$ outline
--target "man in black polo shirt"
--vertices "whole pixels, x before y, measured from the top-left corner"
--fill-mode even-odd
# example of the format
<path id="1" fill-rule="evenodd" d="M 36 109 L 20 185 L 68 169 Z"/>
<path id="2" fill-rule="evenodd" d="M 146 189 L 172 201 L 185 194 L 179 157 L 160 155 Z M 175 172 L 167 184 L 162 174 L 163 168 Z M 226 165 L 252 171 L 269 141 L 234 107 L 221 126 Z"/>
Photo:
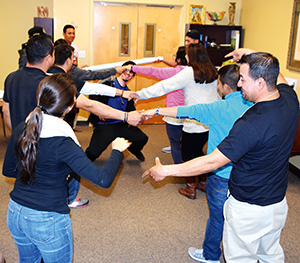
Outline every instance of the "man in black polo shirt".
<path id="1" fill-rule="evenodd" d="M 224 227 L 223 244 L 226 263 L 257 262 L 284 262 L 284 255 L 283 250 L 279 243 L 281 232 L 285 224 L 288 209 L 285 195 L 287 187 L 288 162 L 298 124 L 299 114 L 299 103 L 295 91 L 288 85 L 284 78 L 279 72 L 279 61 L 269 53 L 256 53 L 248 49 L 239 49 L 231 53 L 236 61 L 241 59 L 240 78 L 238 85 L 242 87 L 243 98 L 254 103 L 234 125 L 228 136 L 218 145 L 214 152 L 204 157 L 200 157 L 185 163 L 177 165 L 162 166 L 158 158 L 155 166 L 145 172 L 143 176 L 149 175 L 156 181 L 162 180 L 167 176 L 194 176 L 212 171 L 232 161 L 233 167 L 229 181 L 229 188 L 230 194 L 224 206 L 224 214 L 225 222 Z M 190 249 L 189 254 L 195 259 L 199 251 Z"/>
<path id="2" fill-rule="evenodd" d="M 28 115 L 36 106 L 36 90 L 41 80 L 45 78 L 47 70 L 54 64 L 54 57 L 53 44 L 51 38 L 46 35 L 37 35 L 39 36 L 34 36 L 29 39 L 26 47 L 27 59 L 27 65 L 9 74 L 5 81 L 5 84 L 3 100 L 3 110 L 5 122 L 10 129 L 14 129 L 18 124 L 24 121 Z M 79 94 L 76 101 L 76 105 L 77 107 L 93 113 L 98 116 L 105 118 L 109 118 L 122 120 L 126 117 L 128 123 L 135 126 L 141 123 L 143 119 L 142 115 L 136 111 L 129 114 L 128 117 L 121 111 L 112 108 L 104 104 L 88 99 L 83 95 Z M 80 200 L 76 200 L 76 207 L 80 207 L 84 205 Z M 85 200 L 86 205 L 89 200 Z"/>

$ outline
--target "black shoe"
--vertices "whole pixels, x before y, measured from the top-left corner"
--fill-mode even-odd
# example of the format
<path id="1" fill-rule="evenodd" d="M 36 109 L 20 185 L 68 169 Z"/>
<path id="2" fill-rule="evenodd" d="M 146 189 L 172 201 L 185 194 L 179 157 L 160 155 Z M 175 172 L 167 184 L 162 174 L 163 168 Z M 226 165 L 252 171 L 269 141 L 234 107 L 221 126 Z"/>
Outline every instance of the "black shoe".
<path id="1" fill-rule="evenodd" d="M 146 161 L 145 160 L 145 158 L 143 154 L 142 153 L 141 151 L 140 153 L 139 153 L 135 155 L 137 159 L 141 161 L 142 162 Z"/>

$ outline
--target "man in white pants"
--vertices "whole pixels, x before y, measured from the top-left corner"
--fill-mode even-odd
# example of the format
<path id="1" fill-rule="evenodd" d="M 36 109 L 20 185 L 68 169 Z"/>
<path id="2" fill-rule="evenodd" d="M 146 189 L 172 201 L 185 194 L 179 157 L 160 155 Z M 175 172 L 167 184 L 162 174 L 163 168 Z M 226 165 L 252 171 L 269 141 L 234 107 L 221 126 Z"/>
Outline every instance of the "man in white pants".
<path id="1" fill-rule="evenodd" d="M 233 167 L 229 181 L 229 197 L 224 206 L 224 219 L 225 217 L 223 240 L 225 258 L 227 263 L 257 263 L 258 259 L 260 263 L 284 263 L 284 254 L 280 242 L 281 231 L 285 224 L 288 209 L 285 196 L 287 186 L 288 162 L 298 124 L 299 114 L 299 102 L 296 94 L 279 72 L 279 61 L 270 54 L 260 52 L 256 53 L 247 49 L 239 49 L 231 53 L 236 61 L 241 58 L 240 77 L 238 85 L 242 88 L 243 98 L 255 103 L 236 122 L 229 134 L 217 147 L 211 154 L 191 160 L 182 164 L 162 166 L 157 157 L 155 166 L 145 172 L 143 176 L 149 175 L 156 181 L 162 180 L 167 176 L 194 176 L 210 172 L 232 161 Z"/>

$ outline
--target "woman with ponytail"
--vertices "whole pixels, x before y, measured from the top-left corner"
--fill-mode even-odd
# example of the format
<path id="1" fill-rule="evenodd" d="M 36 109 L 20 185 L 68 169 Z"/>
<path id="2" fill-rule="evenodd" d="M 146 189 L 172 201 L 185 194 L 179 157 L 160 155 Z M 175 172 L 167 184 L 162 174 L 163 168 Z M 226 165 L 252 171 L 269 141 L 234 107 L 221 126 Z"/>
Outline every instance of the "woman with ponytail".
<path id="1" fill-rule="evenodd" d="M 40 263 L 42 259 L 46 263 L 62 262 L 71 263 L 73 259 L 73 244 L 72 229 L 69 214 L 70 210 L 67 204 L 67 181 L 69 173 L 73 171 L 79 175 L 84 177 L 96 185 L 107 189 L 112 184 L 123 158 L 122 152 L 129 147 L 130 143 L 122 138 L 117 138 L 112 144 L 113 149 L 110 158 L 101 169 L 87 158 L 80 145 L 72 129 L 62 118 L 71 110 L 75 103 L 76 88 L 71 78 L 65 74 L 56 74 L 47 77 L 41 82 L 37 90 L 37 107 L 30 113 L 25 122 L 20 124 L 13 132 L 9 142 L 3 165 L 3 175 L 16 178 L 14 188 L 10 195 L 11 199 L 8 208 L 7 223 L 19 251 L 19 262 L 26 263 Z"/>

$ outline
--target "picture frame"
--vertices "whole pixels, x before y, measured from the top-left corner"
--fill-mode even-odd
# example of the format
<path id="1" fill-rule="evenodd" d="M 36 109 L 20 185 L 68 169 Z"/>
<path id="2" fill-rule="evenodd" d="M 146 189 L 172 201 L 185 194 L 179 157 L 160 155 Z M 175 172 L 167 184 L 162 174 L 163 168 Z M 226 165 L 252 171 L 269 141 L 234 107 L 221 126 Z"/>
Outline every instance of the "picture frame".
<path id="1" fill-rule="evenodd" d="M 287 65 L 287 69 L 300 72 L 300 0 L 294 0 L 293 11 L 291 24 L 290 35 L 288 52 Z"/>
<path id="2" fill-rule="evenodd" d="M 191 24 L 204 24 L 205 20 L 205 7 L 202 5 L 190 5 L 189 22 Z"/>

